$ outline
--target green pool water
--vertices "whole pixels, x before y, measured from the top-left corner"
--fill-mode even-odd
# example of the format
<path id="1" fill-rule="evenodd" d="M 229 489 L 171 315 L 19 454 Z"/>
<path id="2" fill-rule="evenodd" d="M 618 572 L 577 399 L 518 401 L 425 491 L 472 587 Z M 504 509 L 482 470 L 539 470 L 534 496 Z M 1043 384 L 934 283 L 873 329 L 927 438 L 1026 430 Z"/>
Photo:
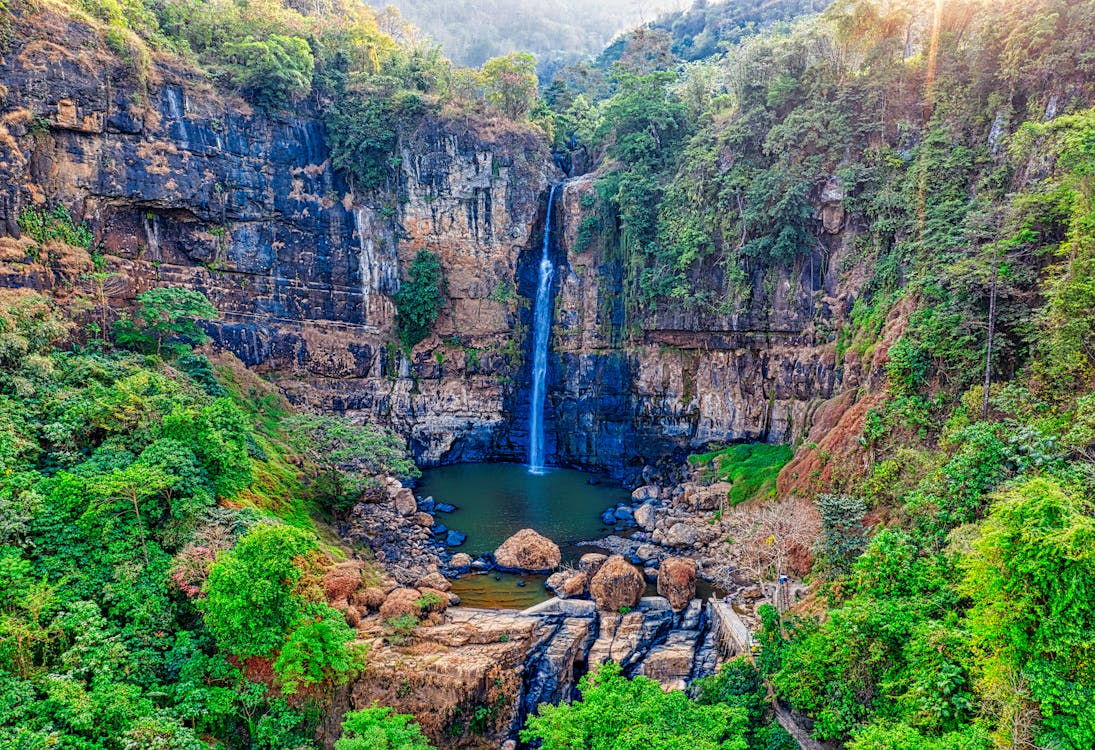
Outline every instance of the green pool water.
<path id="1" fill-rule="evenodd" d="M 532 528 L 559 544 L 565 562 L 575 563 L 582 553 L 596 550 L 576 547 L 575 542 L 602 537 L 613 532 L 599 520 L 602 510 L 629 499 L 627 490 L 610 483 L 590 485 L 590 474 L 568 469 L 548 469 L 539 474 L 530 474 L 526 466 L 513 464 L 459 464 L 425 470 L 415 493 L 421 497 L 432 496 L 436 502 L 454 504 L 457 511 L 435 514 L 438 522 L 468 535 L 468 540 L 458 550 L 474 556 L 493 551 L 512 534 L 523 528 Z M 545 576 L 492 573 L 468 574 L 452 583 L 464 606 L 482 607 L 525 608 L 551 597 L 544 586 Z"/>
<path id="2" fill-rule="evenodd" d="M 525 466 L 514 464 L 457 464 L 424 471 L 415 493 L 421 497 L 432 496 L 435 501 L 455 505 L 458 509 L 451 513 L 436 513 L 437 521 L 468 535 L 467 541 L 458 550 L 474 555 L 493 551 L 512 534 L 523 528 L 532 528 L 565 548 L 576 542 L 603 536 L 611 531 L 601 523 L 600 514 L 604 509 L 629 499 L 628 491 L 611 484 L 589 485 L 591 475 L 570 469 L 548 469 L 540 474 L 530 474 Z"/>

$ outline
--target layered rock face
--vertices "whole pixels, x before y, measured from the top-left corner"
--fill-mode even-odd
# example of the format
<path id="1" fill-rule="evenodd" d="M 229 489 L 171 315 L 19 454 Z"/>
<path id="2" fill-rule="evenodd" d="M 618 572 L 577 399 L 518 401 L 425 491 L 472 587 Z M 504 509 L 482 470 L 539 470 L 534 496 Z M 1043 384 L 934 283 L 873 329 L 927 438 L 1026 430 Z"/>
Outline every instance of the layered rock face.
<path id="1" fill-rule="evenodd" d="M 561 179 L 537 130 L 512 123 L 428 118 L 400 138 L 401 163 L 394 195 L 356 195 L 330 165 L 324 127 L 317 113 L 304 103 L 292 115 L 268 116 L 213 91 L 193 73 L 158 62 L 143 81 L 85 28 L 46 12 L 34 17 L 39 30 L 17 29 L 0 69 L 6 88 L 0 134 L 0 218 L 10 234 L 25 207 L 63 205 L 93 228 L 106 275 L 62 274 L 48 262 L 0 258 L 2 283 L 64 291 L 73 284 L 122 307 L 151 285 L 184 285 L 206 292 L 222 315 L 208 330 L 216 342 L 274 379 L 293 402 L 391 425 L 406 436 L 421 464 L 490 459 L 523 460 L 527 439 L 529 317 L 549 182 Z M 824 241 L 814 255 L 788 268 L 759 268 L 748 281 L 753 289 L 731 314 L 675 308 L 652 311 L 636 325 L 623 319 L 620 262 L 578 240 L 594 185 L 589 176 L 568 181 L 559 195 L 552 250 L 558 270 L 546 421 L 548 461 L 634 474 L 657 456 L 682 452 L 713 440 L 787 441 L 806 434 L 819 404 L 864 382 L 866 375 L 837 361 L 830 332 L 848 312 L 863 278 L 854 263 L 845 263 L 854 237 L 843 226 L 838 185 L 826 190 L 817 214 Z M 423 248 L 439 255 L 448 297 L 433 334 L 406 357 L 393 343 L 400 270 Z"/>
<path id="2" fill-rule="evenodd" d="M 566 263 L 558 294 L 551 410 L 558 426 L 558 458 L 561 462 L 615 468 L 639 466 L 657 456 L 720 441 L 789 442 L 808 433 L 816 408 L 835 395 L 855 387 L 869 377 L 854 361 L 838 363 L 831 331 L 847 316 L 865 278 L 848 260 L 855 234 L 844 227 L 837 188 L 827 191 L 817 217 L 823 228 L 823 249 L 787 268 L 760 268 L 749 281 L 753 289 L 735 313 L 721 314 L 708 305 L 702 311 L 678 307 L 651 311 L 638 326 L 625 327 L 621 296 L 623 270 L 619 261 L 606 256 L 579 230 L 596 199 L 592 175 L 569 181 L 562 192 L 560 210 L 565 228 L 559 237 Z"/>
<path id="3" fill-rule="evenodd" d="M 255 369 L 269 373 L 294 402 L 388 423 L 407 435 L 423 463 L 521 453 L 520 445 L 509 445 L 509 414 L 520 397 L 523 337 L 517 335 L 522 306 L 516 294 L 519 260 L 531 245 L 538 251 L 546 185 L 558 176 L 538 130 L 504 121 L 428 118 L 402 137 L 395 195 L 358 196 L 331 167 L 323 122 L 307 102 L 288 115 L 268 116 L 213 90 L 194 73 L 155 62 L 145 81 L 105 48 L 94 31 L 45 11 L 34 17 L 35 28 L 16 28 L 0 65 L 5 86 L 0 134 L 0 226 L 17 235 L 19 214 L 31 205 L 51 211 L 58 203 L 91 227 L 105 263 L 101 284 L 71 274 L 63 280 L 45 264 L 17 258 L 0 270 L 4 284 L 65 291 L 73 283 L 121 307 L 152 285 L 183 285 L 205 292 L 221 313 L 208 333 Z M 405 358 L 394 345 L 395 310 L 391 297 L 399 288 L 400 270 L 421 248 L 439 255 L 448 297 L 433 336 Z"/>

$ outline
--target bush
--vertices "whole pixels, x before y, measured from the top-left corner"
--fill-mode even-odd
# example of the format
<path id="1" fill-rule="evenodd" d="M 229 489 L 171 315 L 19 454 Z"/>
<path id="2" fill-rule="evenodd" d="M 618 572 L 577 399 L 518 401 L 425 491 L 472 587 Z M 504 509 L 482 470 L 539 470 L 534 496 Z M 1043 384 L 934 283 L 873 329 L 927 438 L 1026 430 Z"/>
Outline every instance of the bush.
<path id="1" fill-rule="evenodd" d="M 299 37 L 273 34 L 262 40 L 249 36 L 241 41 L 227 43 L 222 50 L 230 82 L 240 88 L 249 99 L 262 108 L 270 110 L 281 108 L 310 92 L 314 66 L 314 58 L 308 43 Z"/>
<path id="2" fill-rule="evenodd" d="M 351 712 L 346 715 L 342 723 L 343 735 L 335 742 L 335 750 L 433 750 L 433 746 L 428 742 L 412 715 L 394 713 L 391 707 L 382 707 L 375 705 L 369 708 Z"/>
<path id="3" fill-rule="evenodd" d="M 246 533 L 232 549 L 218 556 L 202 589 L 204 596 L 198 603 L 207 625 L 221 647 L 230 653 L 242 656 L 268 656 L 283 645 L 288 631 L 302 616 L 302 602 L 292 591 L 303 574 L 296 559 L 315 548 L 314 536 L 304 531 L 279 524 L 263 524 Z"/>
<path id="4" fill-rule="evenodd" d="M 406 348 L 412 348 L 428 336 L 440 312 L 442 300 L 442 275 L 440 263 L 436 255 L 426 250 L 419 250 L 408 271 L 407 277 L 394 299 L 396 305 L 400 339 Z"/>
<path id="5" fill-rule="evenodd" d="M 610 662 L 583 677 L 578 685 L 582 700 L 560 705 L 540 704 L 536 715 L 530 716 L 521 735 L 522 742 L 541 741 L 543 750 L 570 750 L 581 747 L 585 750 L 746 750 L 747 710 L 722 704 L 701 705 L 692 701 L 681 691 L 664 692 L 659 684 L 650 678 L 640 676 L 630 680 L 624 677 L 619 666 Z"/>

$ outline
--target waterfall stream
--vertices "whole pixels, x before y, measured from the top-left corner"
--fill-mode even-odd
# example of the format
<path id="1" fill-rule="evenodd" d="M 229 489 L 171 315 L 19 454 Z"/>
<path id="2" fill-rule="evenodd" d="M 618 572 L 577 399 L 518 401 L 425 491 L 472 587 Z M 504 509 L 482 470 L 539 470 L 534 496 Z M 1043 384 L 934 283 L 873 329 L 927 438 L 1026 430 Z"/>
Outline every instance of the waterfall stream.
<path id="1" fill-rule="evenodd" d="M 544 469 L 544 412 L 546 392 L 547 356 L 552 318 L 552 285 L 554 270 L 550 255 L 550 246 L 553 202 L 557 186 L 553 185 L 550 189 L 545 222 L 535 301 L 533 325 L 533 359 L 529 422 L 529 443 L 528 460 L 529 470 L 535 474 Z"/>

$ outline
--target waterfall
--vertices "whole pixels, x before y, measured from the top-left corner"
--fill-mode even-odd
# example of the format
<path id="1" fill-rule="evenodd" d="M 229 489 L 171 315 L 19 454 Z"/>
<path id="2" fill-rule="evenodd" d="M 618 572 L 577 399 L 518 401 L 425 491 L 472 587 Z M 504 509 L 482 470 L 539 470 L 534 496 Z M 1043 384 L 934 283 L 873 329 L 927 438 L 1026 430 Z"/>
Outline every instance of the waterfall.
<path id="1" fill-rule="evenodd" d="M 528 458 L 529 470 L 535 473 L 544 470 L 544 411 L 546 392 L 547 356 L 552 318 L 552 285 L 554 270 L 550 255 L 550 244 L 553 201 L 557 185 L 550 188 L 544 229 L 533 320 L 533 359 L 529 423 L 529 449 Z"/>

